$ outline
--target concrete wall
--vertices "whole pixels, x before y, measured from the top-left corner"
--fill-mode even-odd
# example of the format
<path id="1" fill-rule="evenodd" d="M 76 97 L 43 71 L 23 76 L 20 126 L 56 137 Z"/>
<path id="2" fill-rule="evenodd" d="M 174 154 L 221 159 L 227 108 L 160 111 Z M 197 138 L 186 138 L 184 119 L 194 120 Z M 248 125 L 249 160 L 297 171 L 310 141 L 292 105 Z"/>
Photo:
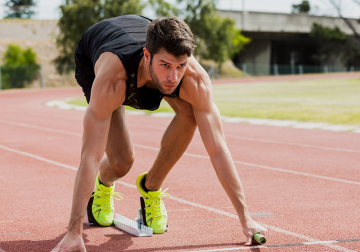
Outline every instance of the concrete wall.
<path id="1" fill-rule="evenodd" d="M 258 40 L 247 45 L 245 49 L 237 56 L 236 62 L 239 62 L 242 66 L 242 64 L 246 64 L 247 68 L 247 72 L 252 75 L 269 75 L 270 73 L 271 50 L 271 42 L 267 40 L 262 41 Z"/>
<path id="2" fill-rule="evenodd" d="M 0 20 L 0 40 L 8 39 L 29 40 L 43 40 L 54 39 L 58 32 L 57 24 L 57 20 L 31 20 L 9 19 Z"/>
<path id="3" fill-rule="evenodd" d="M 49 87 L 64 86 L 69 86 L 77 85 L 76 81 L 74 78 L 73 73 L 68 75 L 63 75 L 61 76 L 57 74 L 54 64 L 52 62 L 58 55 L 58 50 L 55 43 L 58 32 L 57 24 L 58 20 L 38 20 L 4 19 L 0 21 L 0 65 L 4 54 L 9 44 L 15 44 L 20 46 L 23 48 L 31 47 L 36 52 L 38 63 L 43 65 L 45 86 Z M 29 87 L 40 87 L 40 79 L 34 81 Z"/>
<path id="4" fill-rule="evenodd" d="M 349 35 L 354 34 L 341 18 L 320 16 L 316 16 L 305 14 L 299 14 L 293 13 L 289 14 L 279 13 L 251 12 L 245 11 L 246 12 L 238 11 L 219 10 L 218 13 L 225 17 L 229 17 L 235 20 L 237 28 L 243 31 L 249 31 L 256 32 L 254 31 L 272 32 L 305 33 L 309 33 L 313 23 L 318 23 L 324 26 L 331 27 L 337 26 L 345 33 Z M 359 34 L 360 32 L 360 25 L 357 21 L 357 19 L 348 19 L 356 29 Z"/>
<path id="5" fill-rule="evenodd" d="M 294 63 L 296 64 L 313 66 L 316 67 L 321 65 L 318 59 L 317 42 L 309 36 L 313 22 L 328 27 L 333 27 L 337 26 L 345 33 L 349 35 L 353 35 L 353 31 L 347 26 L 343 19 L 334 17 L 315 16 L 306 14 L 297 14 L 293 13 L 289 14 L 279 13 L 249 12 L 219 10 L 218 13 L 225 17 L 229 17 L 235 20 L 236 24 L 236 28 L 240 29 L 244 35 L 252 39 L 251 43 L 247 45 L 234 59 L 236 65 L 247 64 L 247 69 L 250 74 L 257 75 L 265 75 L 270 73 L 270 65 L 275 64 L 290 65 L 290 54 L 298 54 L 302 60 Z M 325 65 L 335 68 L 342 68 L 343 64 L 338 56 L 330 61 Z M 349 20 L 360 35 L 360 25 L 356 19 L 349 19 Z"/>

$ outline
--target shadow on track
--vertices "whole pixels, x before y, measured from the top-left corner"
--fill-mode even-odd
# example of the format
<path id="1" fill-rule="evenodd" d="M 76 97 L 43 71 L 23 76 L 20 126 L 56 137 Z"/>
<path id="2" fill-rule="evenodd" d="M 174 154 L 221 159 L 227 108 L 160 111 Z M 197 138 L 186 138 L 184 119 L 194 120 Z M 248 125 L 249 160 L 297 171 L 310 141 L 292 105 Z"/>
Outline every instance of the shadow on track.
<path id="1" fill-rule="evenodd" d="M 32 240 L 11 241 L 7 241 L 1 242 L 1 249 L 7 252 L 15 252 L 24 251 L 28 252 L 51 251 L 62 239 L 66 233 L 63 233 L 53 240 L 32 241 Z M 83 238 L 87 251 L 88 252 L 102 252 L 121 251 L 126 249 L 133 244 L 134 235 L 129 234 L 120 232 L 119 234 L 110 234 L 105 236 L 111 239 L 105 243 L 98 245 L 86 245 L 89 243 L 89 239 L 87 239 L 87 234 L 83 233 Z M 105 228 L 103 227 L 89 227 L 86 225 L 84 225 L 84 230 L 98 228 Z M 111 227 L 117 230 L 115 227 Z"/>

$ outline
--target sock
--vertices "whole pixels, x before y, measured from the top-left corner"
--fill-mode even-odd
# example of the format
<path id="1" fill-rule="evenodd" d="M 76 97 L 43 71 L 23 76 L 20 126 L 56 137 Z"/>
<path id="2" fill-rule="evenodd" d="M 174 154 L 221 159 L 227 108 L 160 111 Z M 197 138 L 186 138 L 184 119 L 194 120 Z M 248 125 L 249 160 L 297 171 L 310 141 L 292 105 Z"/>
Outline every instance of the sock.
<path id="1" fill-rule="evenodd" d="M 104 187 L 109 187 L 107 186 L 101 182 L 100 177 L 99 178 L 99 182 L 100 184 L 106 186 Z M 113 184 L 112 183 L 112 185 L 113 185 Z"/>
<path id="2" fill-rule="evenodd" d="M 150 190 L 146 188 L 145 184 L 146 180 L 146 174 L 141 182 L 141 185 L 143 189 L 147 194 Z"/>

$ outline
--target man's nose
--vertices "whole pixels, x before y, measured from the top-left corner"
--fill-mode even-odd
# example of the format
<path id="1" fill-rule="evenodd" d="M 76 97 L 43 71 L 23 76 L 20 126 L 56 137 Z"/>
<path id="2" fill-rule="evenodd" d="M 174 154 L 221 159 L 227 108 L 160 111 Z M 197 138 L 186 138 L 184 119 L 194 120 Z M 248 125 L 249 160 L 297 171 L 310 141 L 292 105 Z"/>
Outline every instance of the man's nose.
<path id="1" fill-rule="evenodd" d="M 173 71 L 171 71 L 169 76 L 168 77 L 169 82 L 175 83 L 176 82 L 178 78 L 177 75 L 177 71 L 175 70 Z"/>

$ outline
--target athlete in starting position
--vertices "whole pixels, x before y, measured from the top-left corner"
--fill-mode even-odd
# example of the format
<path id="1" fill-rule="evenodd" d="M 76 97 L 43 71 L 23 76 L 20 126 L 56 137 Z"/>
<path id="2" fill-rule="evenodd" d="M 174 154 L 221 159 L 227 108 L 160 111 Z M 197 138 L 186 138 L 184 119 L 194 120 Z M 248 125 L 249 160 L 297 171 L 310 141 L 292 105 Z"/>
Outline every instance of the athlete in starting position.
<path id="1" fill-rule="evenodd" d="M 125 120 L 124 104 L 139 109 L 156 110 L 164 97 L 176 114 L 164 134 L 161 143 L 161 148 L 151 169 L 137 178 L 136 185 L 144 199 L 147 225 L 153 229 L 154 233 L 163 233 L 167 226 L 167 219 L 162 197 L 168 195 L 162 192 L 160 188 L 166 176 L 185 151 L 198 127 L 203 141 L 219 180 L 237 211 L 247 241 L 245 245 L 251 245 L 253 234 L 258 233 L 265 235 L 266 229 L 259 225 L 250 217 L 241 183 L 230 153 L 225 142 L 219 110 L 213 102 L 211 82 L 206 72 L 192 55 L 195 46 L 193 34 L 185 22 L 175 17 L 152 20 L 138 15 L 127 15 L 104 20 L 90 27 L 80 40 L 75 52 L 76 70 L 75 77 L 82 87 L 89 105 L 84 116 L 84 127 L 80 166 L 76 176 L 71 215 L 67 234 L 53 251 L 86 251 L 82 237 L 83 223 L 87 204 L 95 186 L 95 191 L 92 210 L 94 216 L 99 225 L 108 226 L 113 222 L 114 208 L 113 199 L 121 197 L 119 193 L 114 192 L 115 184 L 114 182 L 128 173 L 134 162 L 134 150 Z M 107 156 L 102 158 L 105 151 Z"/>

